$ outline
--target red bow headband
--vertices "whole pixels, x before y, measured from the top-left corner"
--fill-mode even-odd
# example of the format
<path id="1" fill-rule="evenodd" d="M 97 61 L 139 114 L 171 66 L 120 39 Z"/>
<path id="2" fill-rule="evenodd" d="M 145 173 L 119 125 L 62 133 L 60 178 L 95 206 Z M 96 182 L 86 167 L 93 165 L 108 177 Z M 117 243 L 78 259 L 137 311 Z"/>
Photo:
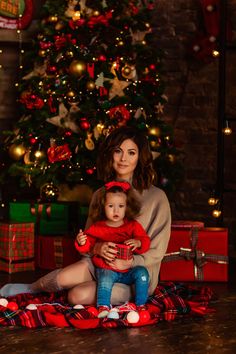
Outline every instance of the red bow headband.
<path id="1" fill-rule="evenodd" d="M 124 192 L 128 192 L 126 191 L 130 190 L 131 186 L 128 182 L 124 182 L 112 181 L 113 182 L 109 182 L 105 184 L 105 188 L 107 192 L 109 190 L 113 187 L 120 187 Z"/>

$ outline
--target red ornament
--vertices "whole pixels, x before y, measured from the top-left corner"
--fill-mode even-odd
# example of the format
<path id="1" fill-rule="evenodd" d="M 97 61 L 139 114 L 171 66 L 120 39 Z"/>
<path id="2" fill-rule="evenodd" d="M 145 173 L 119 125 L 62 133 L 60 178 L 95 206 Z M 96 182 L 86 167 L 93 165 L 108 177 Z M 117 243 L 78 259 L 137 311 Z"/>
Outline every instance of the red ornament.
<path id="1" fill-rule="evenodd" d="M 98 312 L 97 308 L 93 306 L 89 306 L 87 309 L 88 312 L 95 317 L 97 317 L 98 313 Z"/>
<path id="2" fill-rule="evenodd" d="M 81 118 L 80 121 L 80 127 L 81 129 L 86 131 L 90 128 L 90 124 L 87 119 L 88 118 Z"/>
<path id="3" fill-rule="evenodd" d="M 89 175 L 93 175 L 94 171 L 94 169 L 92 168 L 88 168 L 87 170 L 86 168 L 86 173 Z"/>
<path id="4" fill-rule="evenodd" d="M 72 132 L 70 131 L 66 131 L 65 134 L 66 137 L 70 137 L 72 134 Z"/>
<path id="5" fill-rule="evenodd" d="M 33 137 L 31 138 L 30 139 L 30 144 L 33 145 L 37 142 L 37 139 Z"/>
<path id="6" fill-rule="evenodd" d="M 49 162 L 52 163 L 59 161 L 68 160 L 71 158 L 72 154 L 68 146 L 68 144 L 65 144 L 61 146 L 53 145 L 47 150 L 47 154 Z"/>
<path id="7" fill-rule="evenodd" d="M 12 301 L 13 302 L 8 302 L 7 306 L 6 307 L 12 311 L 14 311 L 18 310 L 18 306 L 17 303 Z"/>
<path id="8" fill-rule="evenodd" d="M 107 59 L 105 55 L 101 54 L 98 58 L 99 61 L 106 61 Z"/>
<path id="9" fill-rule="evenodd" d="M 155 70 L 156 68 L 155 64 L 150 64 L 149 67 L 151 70 Z"/>
<path id="10" fill-rule="evenodd" d="M 139 310 L 139 323 L 142 324 L 143 324 L 149 321 L 150 319 L 150 315 L 149 311 L 145 310 L 141 310 L 140 312 Z"/>

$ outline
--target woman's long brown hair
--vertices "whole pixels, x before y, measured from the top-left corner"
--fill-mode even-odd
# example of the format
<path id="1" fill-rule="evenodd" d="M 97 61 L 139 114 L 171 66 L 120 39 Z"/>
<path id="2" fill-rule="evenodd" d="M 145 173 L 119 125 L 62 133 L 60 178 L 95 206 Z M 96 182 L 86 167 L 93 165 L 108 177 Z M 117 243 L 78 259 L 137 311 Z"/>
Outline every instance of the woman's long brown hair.
<path id="1" fill-rule="evenodd" d="M 149 145 L 149 143 L 145 133 L 135 127 L 123 126 L 112 131 L 101 145 L 100 148 L 97 161 L 97 168 L 98 178 L 106 182 L 116 179 L 116 173 L 113 167 L 113 156 L 114 152 L 125 140 L 129 139 L 133 141 L 137 146 L 139 155 L 138 162 L 133 175 L 132 184 L 134 188 L 141 192 L 145 189 L 148 189 L 155 180 L 156 178 L 156 174 L 153 168 L 152 163 L 153 160 Z"/>

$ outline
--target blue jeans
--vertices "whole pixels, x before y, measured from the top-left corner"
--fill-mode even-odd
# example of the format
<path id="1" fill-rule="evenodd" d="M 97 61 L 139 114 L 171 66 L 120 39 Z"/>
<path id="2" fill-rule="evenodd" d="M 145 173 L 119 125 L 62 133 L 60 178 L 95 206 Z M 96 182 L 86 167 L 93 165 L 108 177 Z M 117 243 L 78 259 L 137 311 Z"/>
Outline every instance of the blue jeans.
<path id="1" fill-rule="evenodd" d="M 146 268 L 142 266 L 137 266 L 132 268 L 127 272 L 121 273 L 123 272 L 118 272 L 107 269 L 100 268 L 96 268 L 97 284 L 97 306 L 110 306 L 111 293 L 114 283 L 121 283 L 129 285 L 135 284 L 135 304 L 138 306 L 143 305 L 146 303 L 148 296 L 149 274 Z"/>

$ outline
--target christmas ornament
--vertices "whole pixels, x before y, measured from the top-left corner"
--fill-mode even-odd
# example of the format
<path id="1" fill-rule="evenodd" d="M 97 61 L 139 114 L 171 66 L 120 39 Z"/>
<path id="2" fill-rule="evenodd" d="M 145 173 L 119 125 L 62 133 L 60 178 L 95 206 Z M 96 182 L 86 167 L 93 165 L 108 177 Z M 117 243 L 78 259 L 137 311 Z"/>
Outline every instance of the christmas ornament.
<path id="1" fill-rule="evenodd" d="M 26 307 L 26 309 L 31 310 L 37 310 L 37 306 L 34 304 L 28 304 Z"/>
<path id="2" fill-rule="evenodd" d="M 76 60 L 73 60 L 69 67 L 69 71 L 72 75 L 77 76 L 81 76 L 86 70 L 86 66 L 85 62 Z"/>
<path id="3" fill-rule="evenodd" d="M 33 164 L 35 162 L 31 161 L 31 150 L 27 150 L 25 154 L 24 155 L 24 163 L 27 165 Z"/>
<path id="4" fill-rule="evenodd" d="M 23 145 L 23 144 L 16 145 L 18 144 L 12 144 L 9 148 L 8 152 L 10 157 L 14 160 L 19 161 L 24 155 L 26 151 L 26 149 Z"/>
<path id="5" fill-rule="evenodd" d="M 126 79 L 135 80 L 137 80 L 137 75 L 136 70 L 134 65 L 130 65 L 126 64 L 121 70 L 121 72 L 122 76 Z"/>
<path id="6" fill-rule="evenodd" d="M 68 146 L 68 144 L 60 145 L 62 146 L 57 146 L 56 143 L 55 139 L 51 138 L 50 141 L 50 146 L 47 151 L 47 153 L 48 159 L 50 163 L 56 163 L 54 162 L 60 161 L 67 160 L 71 158 L 72 154 Z"/>
<path id="7" fill-rule="evenodd" d="M 83 309 L 84 309 L 84 306 L 80 304 L 76 304 L 78 305 L 74 305 L 73 308 L 74 309 L 78 310 Z"/>
<path id="8" fill-rule="evenodd" d="M 4 307 L 7 307 L 8 301 L 8 300 L 4 298 L 0 298 L 0 305 Z"/>
<path id="9" fill-rule="evenodd" d="M 161 135 L 161 131 L 159 127 L 155 126 L 150 126 L 148 129 L 148 134 L 151 135 L 158 137 Z"/>
<path id="10" fill-rule="evenodd" d="M 159 114 L 163 114 L 164 112 L 164 105 L 163 104 L 159 102 L 155 107 L 156 108 L 156 112 Z"/>
<path id="11" fill-rule="evenodd" d="M 58 187 L 57 187 L 51 182 L 49 183 L 47 183 L 41 187 L 40 193 L 40 197 L 42 201 L 46 201 L 51 202 L 56 201 L 59 195 L 59 191 Z"/>
<path id="12" fill-rule="evenodd" d="M 130 118 L 130 113 L 124 105 L 119 105 L 114 107 L 109 110 L 109 115 L 111 119 L 116 119 L 117 121 L 117 125 L 120 126 L 125 125 Z"/>
<path id="13" fill-rule="evenodd" d="M 65 26 L 64 22 L 62 21 L 58 21 L 55 25 L 55 30 L 57 31 L 61 31 Z"/>
<path id="14" fill-rule="evenodd" d="M 73 117 L 72 113 L 76 113 L 74 109 L 77 104 L 76 102 L 75 105 L 71 105 L 70 111 L 68 111 L 64 104 L 64 103 L 61 102 L 59 105 L 59 114 L 56 116 L 49 118 L 46 119 L 46 121 L 56 126 L 69 129 L 75 133 L 77 133 L 79 132 L 79 128 L 75 122 L 73 118 Z"/>
<path id="15" fill-rule="evenodd" d="M 69 0 L 68 2 L 68 6 L 64 14 L 65 14 L 65 16 L 70 18 L 74 16 L 75 12 L 75 9 L 76 5 L 80 2 L 77 0 Z"/>
<path id="16" fill-rule="evenodd" d="M 18 306 L 16 302 L 11 301 L 9 302 L 8 303 L 6 307 L 12 311 L 17 311 L 18 310 Z"/>
<path id="17" fill-rule="evenodd" d="M 98 313 L 98 309 L 97 311 L 96 307 L 92 306 L 89 306 L 87 309 L 88 312 L 95 317 L 97 317 Z"/>
<path id="18" fill-rule="evenodd" d="M 124 90 L 126 88 L 131 84 L 131 82 L 125 81 L 120 81 L 117 76 L 113 79 L 109 81 L 112 83 L 112 86 L 109 90 L 109 100 L 110 100 L 116 96 L 117 96 L 121 97 L 125 95 Z"/>
<path id="19" fill-rule="evenodd" d="M 94 90 L 95 88 L 95 82 L 93 80 L 89 80 L 86 85 L 87 89 L 90 91 Z"/>
<path id="20" fill-rule="evenodd" d="M 91 137 L 92 137 L 92 133 L 88 133 L 87 135 L 87 139 L 85 141 L 85 145 L 87 149 L 91 151 L 95 149 L 95 145 Z"/>
<path id="21" fill-rule="evenodd" d="M 85 118 L 81 118 L 79 124 L 79 125 L 81 129 L 86 131 L 87 130 L 90 128 L 90 124 L 88 120 L 86 119 L 88 118 L 83 117 Z"/>
<path id="22" fill-rule="evenodd" d="M 134 324 L 132 323 L 137 323 L 139 320 L 139 316 L 138 312 L 134 311 L 130 311 L 127 315 L 126 318 L 128 322 L 129 323 Z"/>

